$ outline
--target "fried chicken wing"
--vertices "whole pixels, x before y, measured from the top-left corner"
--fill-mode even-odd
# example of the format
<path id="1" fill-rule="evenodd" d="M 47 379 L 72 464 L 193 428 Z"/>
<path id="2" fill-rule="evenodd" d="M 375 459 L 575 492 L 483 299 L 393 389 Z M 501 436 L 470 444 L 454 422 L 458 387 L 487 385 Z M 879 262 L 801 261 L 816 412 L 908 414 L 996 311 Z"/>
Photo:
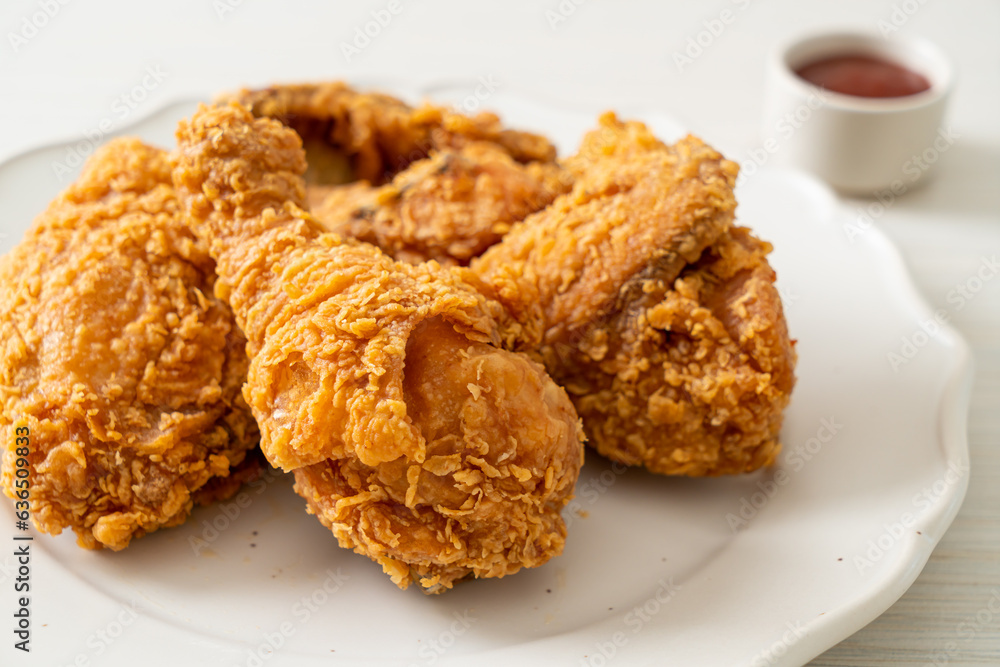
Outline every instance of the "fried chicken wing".
<path id="1" fill-rule="evenodd" d="M 295 473 L 297 491 L 343 546 L 376 560 L 401 588 L 414 582 L 427 592 L 441 592 L 466 576 L 497 577 L 538 565 L 561 552 L 566 534 L 560 511 L 570 497 L 582 460 L 582 431 L 569 399 L 536 362 L 499 347 L 506 315 L 499 306 L 435 263 L 412 265 L 395 262 L 373 246 L 326 233 L 304 209 L 306 160 L 298 135 L 272 119 L 255 119 L 244 107 L 203 108 L 178 129 L 179 157 L 174 179 L 196 233 L 210 241 L 223 289 L 247 338 L 251 363 L 245 394 L 262 430 L 262 450 L 272 463 Z"/>
<path id="2" fill-rule="evenodd" d="M 693 136 L 669 146 L 660 143 L 640 123 L 623 123 L 606 114 L 599 129 L 587 136 L 579 154 L 565 163 L 576 179 L 572 191 L 518 225 L 500 242 L 473 262 L 470 269 L 494 289 L 497 297 L 524 327 L 520 348 L 534 351 L 554 378 L 567 389 L 585 425 L 590 444 L 605 456 L 659 473 L 699 476 L 744 472 L 771 463 L 779 451 L 778 432 L 794 381 L 794 352 L 766 256 L 771 247 L 732 225 L 736 203 L 732 190 L 738 168 Z"/>
<path id="3" fill-rule="evenodd" d="M 214 261 L 182 222 L 166 154 L 132 139 L 117 139 L 98 151 L 88 162 L 79 180 L 53 201 L 16 248 L 0 260 L 0 328 L 3 344 L 0 348 L 2 475 L 4 492 L 13 498 L 18 492 L 16 430 L 27 429 L 31 516 L 40 530 L 53 534 L 73 528 L 82 547 L 124 549 L 133 538 L 185 521 L 195 502 L 227 497 L 239 486 L 228 483 L 253 474 L 261 460 L 248 454 L 257 444 L 257 428 L 239 392 L 248 369 L 243 338 L 227 305 L 213 296 Z"/>

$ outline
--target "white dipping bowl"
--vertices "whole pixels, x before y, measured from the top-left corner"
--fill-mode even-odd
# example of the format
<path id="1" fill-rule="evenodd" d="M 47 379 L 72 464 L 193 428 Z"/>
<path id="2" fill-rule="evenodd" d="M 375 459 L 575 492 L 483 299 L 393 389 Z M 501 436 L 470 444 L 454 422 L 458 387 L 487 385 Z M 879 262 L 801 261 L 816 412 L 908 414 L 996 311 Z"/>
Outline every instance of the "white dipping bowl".
<path id="1" fill-rule="evenodd" d="M 926 177 L 940 156 L 954 141 L 952 134 L 941 126 L 947 100 L 953 85 L 953 72 L 948 60 L 938 48 L 926 40 L 915 38 L 884 38 L 879 35 L 853 32 L 835 32 L 800 38 L 776 50 L 769 59 L 768 66 L 763 130 L 765 145 L 774 162 L 809 170 L 843 193 L 870 194 L 886 190 L 901 194 Z M 827 91 L 801 78 L 794 71 L 806 65 L 829 56 L 868 55 L 892 61 L 924 76 L 931 83 L 928 90 L 909 96 L 889 98 L 868 98 Z"/>

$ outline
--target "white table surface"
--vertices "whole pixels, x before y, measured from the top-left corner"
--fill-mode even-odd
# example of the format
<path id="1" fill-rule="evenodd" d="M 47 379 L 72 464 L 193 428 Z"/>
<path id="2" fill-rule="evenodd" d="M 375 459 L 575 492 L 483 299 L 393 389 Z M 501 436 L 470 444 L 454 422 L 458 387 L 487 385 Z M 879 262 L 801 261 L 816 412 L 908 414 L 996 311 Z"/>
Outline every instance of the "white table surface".
<path id="1" fill-rule="evenodd" d="M 347 61 L 340 47 L 374 11 L 388 8 L 389 1 L 264 3 L 260 0 L 189 0 L 156 4 L 107 0 L 5 0 L 0 9 L 0 161 L 44 142 L 76 137 L 110 119 L 117 127 L 177 98 L 203 95 L 245 84 L 336 78 L 405 81 L 416 87 L 490 77 L 502 87 L 551 105 L 597 111 L 608 108 L 657 110 L 669 114 L 738 161 L 758 144 L 765 55 L 777 43 L 804 31 L 842 26 L 878 29 L 879 21 L 900 22 L 899 35 L 920 34 L 939 44 L 952 57 L 960 75 L 946 121 L 960 138 L 941 158 L 938 179 L 896 201 L 876 223 L 898 244 L 920 290 L 933 308 L 944 308 L 975 351 L 976 376 L 969 419 L 972 474 L 965 505 L 912 588 L 879 619 L 813 661 L 813 665 L 1000 665 L 1000 572 L 1000 279 L 990 280 L 959 310 L 949 293 L 976 273 L 984 259 L 1000 254 L 1000 3 L 988 0 L 859 0 L 812 2 L 785 0 L 712 0 L 700 3 L 551 0 L 541 2 L 398 0 L 401 10 L 370 45 Z M 679 71 L 673 56 L 726 9 L 733 19 L 694 62 Z M 147 98 L 126 113 L 121 98 L 146 78 Z M 37 32 L 24 26 L 47 3 L 53 16 L 35 19 Z M 546 13 L 563 6 L 568 17 L 553 26 Z"/>

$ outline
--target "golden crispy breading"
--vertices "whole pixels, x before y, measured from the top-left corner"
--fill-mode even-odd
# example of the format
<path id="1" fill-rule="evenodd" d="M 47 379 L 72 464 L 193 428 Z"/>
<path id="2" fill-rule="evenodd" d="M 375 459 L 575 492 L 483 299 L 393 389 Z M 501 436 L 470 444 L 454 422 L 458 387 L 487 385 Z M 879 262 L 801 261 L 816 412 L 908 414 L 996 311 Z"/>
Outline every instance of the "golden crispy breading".
<path id="1" fill-rule="evenodd" d="M 732 225 L 736 203 L 732 190 L 738 168 L 696 138 L 688 137 L 670 147 L 658 142 L 641 123 L 621 123 L 612 115 L 603 116 L 600 128 L 586 137 L 580 153 L 565 163 L 576 179 L 572 191 L 512 229 L 504 239 L 472 263 L 471 270 L 494 289 L 497 297 L 522 325 L 520 349 L 532 350 L 573 399 L 593 447 L 608 457 L 665 474 L 710 475 L 749 471 L 773 461 L 779 449 L 777 435 L 793 383 L 794 354 L 766 255 L 770 247 Z"/>
<path id="2" fill-rule="evenodd" d="M 132 139 L 119 139 L 99 150 L 88 162 L 80 179 L 49 205 L 17 248 L 0 260 L 0 326 L 3 342 L 0 354 L 4 491 L 14 496 L 16 459 L 14 428 L 26 425 L 30 431 L 29 473 L 32 518 L 41 530 L 55 534 L 72 527 L 83 547 L 122 549 L 135 537 L 183 522 L 192 508 L 193 496 L 229 475 L 232 468 L 252 466 L 245 456 L 257 441 L 257 429 L 239 393 L 247 368 L 243 335 L 236 329 L 228 306 L 213 296 L 214 262 L 181 220 L 165 153 Z"/>
<path id="3" fill-rule="evenodd" d="M 397 99 L 383 94 L 360 93 L 339 82 L 325 84 L 280 86 L 254 91 L 245 90 L 229 97 L 248 105 L 257 117 L 274 117 L 296 130 L 303 139 L 308 164 L 306 175 L 309 209 L 329 230 L 376 244 L 396 259 L 413 263 L 434 259 L 444 264 L 465 264 L 506 233 L 511 224 L 544 207 L 569 188 L 573 176 L 555 162 L 555 148 L 542 136 L 505 129 L 494 114 L 484 113 L 471 117 L 429 105 L 414 109 Z"/>
<path id="4" fill-rule="evenodd" d="M 561 551 L 566 530 L 559 512 L 570 497 L 582 460 L 582 431 L 567 395 L 525 356 L 497 348 L 503 309 L 433 262 L 414 266 L 395 262 L 374 247 L 322 232 L 303 209 L 305 158 L 298 135 L 271 119 L 256 120 L 244 107 L 201 108 L 178 129 L 179 159 L 173 176 L 197 235 L 210 239 L 225 293 L 247 338 L 251 364 L 245 394 L 262 430 L 262 449 L 271 463 L 296 472 L 297 489 L 343 545 L 373 558 L 404 589 L 412 580 L 428 592 L 440 592 L 466 576 L 495 577 L 540 564 Z"/>
<path id="5" fill-rule="evenodd" d="M 472 345 L 441 319 L 423 322 L 408 340 L 403 384 L 406 406 L 427 443 L 422 465 L 403 457 L 379 466 L 367 466 L 353 458 L 328 461 L 295 470 L 297 489 L 323 524 L 332 529 L 341 545 L 377 560 L 396 583 L 405 586 L 411 580 L 430 592 L 442 591 L 464 576 L 499 577 L 541 564 L 562 551 L 566 528 L 557 510 L 571 492 L 581 458 L 575 417 L 563 391 L 548 379 L 540 365 L 485 345 Z"/>
<path id="6" fill-rule="evenodd" d="M 691 136 L 671 148 L 653 135 L 644 123 L 636 121 L 620 121 L 614 112 L 606 112 L 598 118 L 598 127 L 585 134 L 577 153 L 564 160 L 563 165 L 570 171 L 578 175 L 593 173 L 595 164 L 609 158 L 624 161 L 650 152 L 665 151 L 669 153 L 683 151 L 686 145 L 696 152 L 700 148 L 710 151 L 701 141 Z"/>
<path id="7" fill-rule="evenodd" d="M 472 117 L 427 104 L 414 108 L 391 96 L 374 93 L 359 93 L 342 82 L 327 83 L 274 86 L 259 90 L 242 90 L 235 94 L 221 96 L 220 101 L 234 100 L 248 107 L 257 116 L 278 119 L 299 133 L 305 143 L 311 169 L 310 182 L 339 184 L 353 180 L 364 180 L 376 185 L 384 183 L 413 162 L 428 157 L 434 149 L 459 148 L 471 142 L 488 142 L 496 145 L 518 162 L 553 162 L 556 149 L 542 136 L 504 128 L 496 115 L 484 112 Z M 338 159 L 338 155 L 347 157 L 346 163 Z"/>
<path id="8" fill-rule="evenodd" d="M 581 153 L 566 161 L 576 174 L 572 190 L 516 226 L 504 239 L 473 262 L 471 269 L 491 285 L 509 311 L 540 338 L 522 341 L 522 346 L 534 348 L 578 339 L 581 331 L 594 327 L 595 317 L 605 317 L 638 279 L 655 271 L 664 280 L 671 280 L 732 224 L 736 203 L 732 190 L 737 168 L 695 137 L 688 137 L 669 148 L 659 144 L 644 150 L 632 143 L 636 123 L 621 124 L 612 116 L 604 116 L 601 129 L 586 136 Z M 609 133 L 619 137 L 620 144 L 614 144 Z"/>
<path id="9" fill-rule="evenodd" d="M 570 394 L 588 430 L 591 444 L 604 456 L 632 465 L 644 465 L 653 472 L 696 476 L 741 473 L 772 463 L 780 450 L 778 434 L 794 382 L 795 356 L 782 312 L 780 298 L 773 284 L 775 275 L 765 258 L 771 246 L 754 238 L 746 228 L 736 226 L 711 245 L 697 262 L 687 266 L 673 282 L 653 275 L 640 279 L 629 299 L 596 326 L 583 329 L 569 347 L 554 343 L 540 348 L 549 369 Z"/>
<path id="10" fill-rule="evenodd" d="M 549 205 L 556 196 L 568 190 L 572 182 L 572 176 L 553 162 L 518 163 L 494 143 L 477 142 L 468 144 L 459 149 L 446 149 L 414 163 L 397 175 L 390 184 L 375 188 L 362 183 L 309 191 L 311 210 L 328 230 L 376 245 L 397 260 L 416 263 L 433 259 L 443 264 L 465 264 L 501 239 L 512 224 Z"/>

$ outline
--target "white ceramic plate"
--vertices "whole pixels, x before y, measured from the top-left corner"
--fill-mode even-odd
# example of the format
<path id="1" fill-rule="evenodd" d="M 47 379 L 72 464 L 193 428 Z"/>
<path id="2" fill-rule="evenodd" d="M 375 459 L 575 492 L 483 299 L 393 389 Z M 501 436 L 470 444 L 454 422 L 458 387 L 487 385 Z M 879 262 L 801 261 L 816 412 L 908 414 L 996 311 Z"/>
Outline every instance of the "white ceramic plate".
<path id="1" fill-rule="evenodd" d="M 32 660 L 19 663 L 8 630 L 0 652 L 2 664 L 144 664 L 225 665 L 506 665 L 513 664 L 800 665 L 859 629 L 889 607 L 912 583 L 958 509 L 966 490 L 968 461 L 965 427 L 971 375 L 967 345 L 948 327 L 921 326 L 930 316 L 891 244 L 874 228 L 851 241 L 842 228 L 844 213 L 828 190 L 802 174 L 763 170 L 739 183 L 739 219 L 775 245 L 773 256 L 792 334 L 799 340 L 799 380 L 783 431 L 784 451 L 775 469 L 727 479 L 673 479 L 617 469 L 591 455 L 579 482 L 565 553 L 541 568 L 501 580 L 469 582 L 437 598 L 397 590 L 371 561 L 338 548 L 332 536 L 305 512 L 286 475 L 247 488 L 230 503 L 197 510 L 186 525 L 143 538 L 121 553 L 82 551 L 71 536 L 37 536 L 32 545 Z M 0 250 L 7 252 L 50 198 L 73 177 L 57 178 L 54 167 L 71 149 L 61 144 L 24 154 L 0 166 L 0 199 L 5 203 Z M 510 125 L 547 132 L 566 154 L 595 118 L 542 107 L 497 92 L 483 105 L 499 111 Z M 165 108 L 128 130 L 160 145 L 171 145 L 175 121 L 194 110 L 193 102 Z M 5 619 L 13 612 L 13 557 L 0 562 L 0 608 Z M 474 84 L 432 91 L 437 100 L 474 100 Z M 681 135 L 679 126 L 656 115 L 643 115 L 666 140 Z M 1 544 L 10 545 L 14 521 L 10 503 L 3 503 L 0 522 Z M 890 352 L 904 360 L 892 367 Z"/>

